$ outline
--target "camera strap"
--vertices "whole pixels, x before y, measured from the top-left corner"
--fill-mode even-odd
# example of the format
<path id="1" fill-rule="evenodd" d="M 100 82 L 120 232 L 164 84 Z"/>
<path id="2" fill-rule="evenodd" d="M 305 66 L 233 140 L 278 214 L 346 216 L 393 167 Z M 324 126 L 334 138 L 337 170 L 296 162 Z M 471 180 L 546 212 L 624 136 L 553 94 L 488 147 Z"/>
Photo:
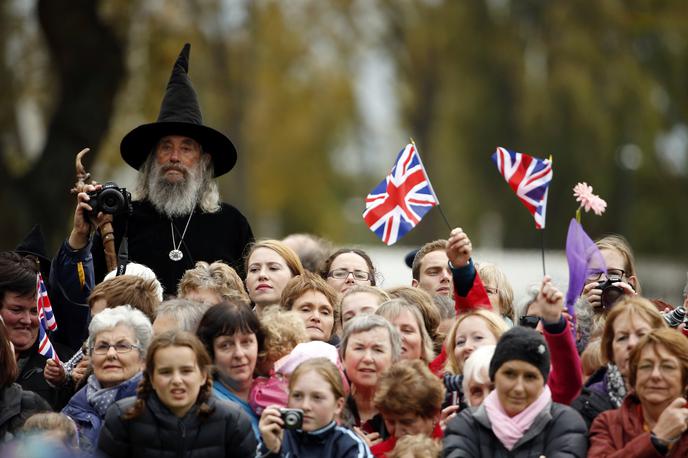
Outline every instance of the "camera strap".
<path id="1" fill-rule="evenodd" d="M 128 219 L 125 225 L 124 235 L 120 243 L 118 251 L 117 260 L 116 276 L 124 275 L 126 272 L 126 267 L 129 262 L 128 259 L 128 234 L 127 236 L 128 228 Z"/>

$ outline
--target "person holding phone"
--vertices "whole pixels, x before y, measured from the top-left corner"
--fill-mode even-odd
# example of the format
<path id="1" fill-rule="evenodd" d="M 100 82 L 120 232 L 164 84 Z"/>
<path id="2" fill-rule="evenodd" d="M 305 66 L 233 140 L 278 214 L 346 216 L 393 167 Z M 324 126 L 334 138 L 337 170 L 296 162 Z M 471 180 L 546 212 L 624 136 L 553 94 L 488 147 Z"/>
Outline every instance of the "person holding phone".
<path id="1" fill-rule="evenodd" d="M 370 450 L 364 440 L 360 438 L 352 431 L 337 425 L 336 420 L 344 405 L 346 395 L 339 370 L 328 358 L 313 358 L 302 363 L 295 369 L 289 380 L 288 409 L 281 409 L 277 406 L 269 406 L 262 413 L 259 424 L 261 437 L 257 456 L 262 457 L 288 456 L 309 457 L 352 458 L 356 457 L 373 458 Z"/>

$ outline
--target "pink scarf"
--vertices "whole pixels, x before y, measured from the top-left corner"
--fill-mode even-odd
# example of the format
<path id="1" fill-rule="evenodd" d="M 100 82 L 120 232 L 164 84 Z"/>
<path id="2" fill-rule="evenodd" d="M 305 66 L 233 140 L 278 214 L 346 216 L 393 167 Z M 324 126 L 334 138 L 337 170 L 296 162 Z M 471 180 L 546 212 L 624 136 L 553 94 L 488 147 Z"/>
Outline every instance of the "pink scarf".
<path id="1" fill-rule="evenodd" d="M 509 417 L 504 410 L 499 400 L 497 391 L 493 390 L 485 399 L 483 405 L 484 405 L 494 433 L 507 450 L 511 451 L 516 443 L 525 433 L 531 426 L 538 414 L 550 404 L 551 400 L 551 391 L 546 384 L 542 393 L 533 403 L 521 412 L 513 417 Z"/>

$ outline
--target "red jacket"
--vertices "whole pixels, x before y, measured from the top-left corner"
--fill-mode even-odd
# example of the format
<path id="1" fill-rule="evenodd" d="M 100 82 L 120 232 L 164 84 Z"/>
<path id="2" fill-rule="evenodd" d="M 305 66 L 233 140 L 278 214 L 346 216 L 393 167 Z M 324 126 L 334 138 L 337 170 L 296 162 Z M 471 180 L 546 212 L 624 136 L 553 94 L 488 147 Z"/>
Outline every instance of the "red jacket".
<path id="1" fill-rule="evenodd" d="M 583 383 L 581 361 L 576 347 L 575 340 L 571 331 L 569 321 L 565 319 L 566 327 L 561 333 L 549 333 L 546 329 L 542 331 L 550 351 L 551 368 L 547 383 L 552 393 L 552 400 L 558 403 L 569 405 L 578 397 Z"/>
<path id="2" fill-rule="evenodd" d="M 688 457 L 688 434 L 683 434 L 678 442 L 674 444 L 667 455 L 661 455 L 651 443 L 650 432 L 646 432 L 643 426 L 644 421 L 638 398 L 632 395 L 628 395 L 619 409 L 605 411 L 596 417 L 590 429 L 590 445 L 587 457 L 629 458 L 680 457 Z"/>

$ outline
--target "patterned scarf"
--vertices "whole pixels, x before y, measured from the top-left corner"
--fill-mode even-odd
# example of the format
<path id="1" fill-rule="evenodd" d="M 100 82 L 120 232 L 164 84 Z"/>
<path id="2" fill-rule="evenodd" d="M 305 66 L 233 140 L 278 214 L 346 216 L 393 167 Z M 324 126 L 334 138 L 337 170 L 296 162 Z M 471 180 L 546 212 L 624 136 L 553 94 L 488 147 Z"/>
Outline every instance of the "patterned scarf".
<path id="1" fill-rule="evenodd" d="M 115 386 L 104 389 L 94 375 L 89 376 L 87 381 L 86 394 L 88 403 L 93 407 L 101 418 L 104 418 L 107 410 L 115 401 L 119 399 L 118 395 L 122 392 L 128 390 L 133 392 L 136 386 L 142 378 L 142 373 L 140 371 L 131 378 Z"/>
<path id="2" fill-rule="evenodd" d="M 620 408 L 627 393 L 624 380 L 617 366 L 611 363 L 607 363 L 606 382 L 606 388 L 611 401 L 615 406 L 616 408 Z"/>

